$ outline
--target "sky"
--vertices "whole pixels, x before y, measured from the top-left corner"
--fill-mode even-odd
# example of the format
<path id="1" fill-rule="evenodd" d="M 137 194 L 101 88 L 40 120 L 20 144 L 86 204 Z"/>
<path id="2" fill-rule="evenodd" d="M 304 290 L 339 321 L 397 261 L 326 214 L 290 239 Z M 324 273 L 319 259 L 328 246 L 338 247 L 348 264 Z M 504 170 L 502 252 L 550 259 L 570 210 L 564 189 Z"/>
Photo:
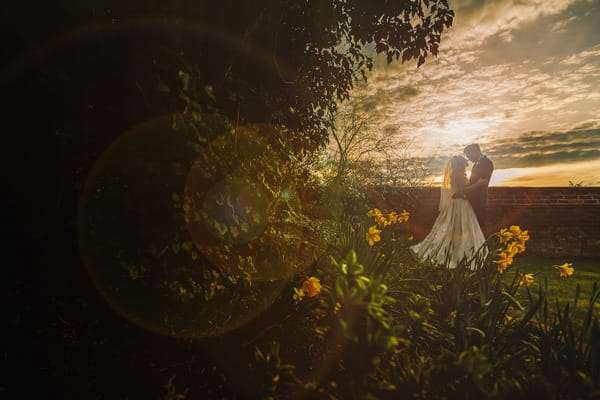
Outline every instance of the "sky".
<path id="1" fill-rule="evenodd" d="M 383 58 L 377 58 L 366 85 L 356 86 L 352 96 L 360 100 L 361 107 L 376 114 L 381 128 L 398 135 L 403 135 L 419 146 L 413 146 L 413 153 L 433 158 L 430 169 L 434 176 L 441 174 L 442 165 L 449 156 L 460 154 L 465 145 L 474 142 L 479 143 L 483 151 L 494 163 L 496 169 L 491 182 L 491 186 L 568 186 L 570 182 L 587 186 L 600 186 L 600 0 L 449 0 L 450 7 L 456 12 L 453 26 L 443 34 L 438 58 L 428 58 L 425 64 L 417 69 L 416 62 L 387 64 Z"/>

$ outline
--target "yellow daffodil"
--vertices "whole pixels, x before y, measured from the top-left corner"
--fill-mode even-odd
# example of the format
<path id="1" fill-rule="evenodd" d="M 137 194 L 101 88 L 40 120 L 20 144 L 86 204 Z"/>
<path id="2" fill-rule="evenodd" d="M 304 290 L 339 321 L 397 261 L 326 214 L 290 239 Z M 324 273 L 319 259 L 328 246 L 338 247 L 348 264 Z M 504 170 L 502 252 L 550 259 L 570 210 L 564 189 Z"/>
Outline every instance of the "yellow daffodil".
<path id="1" fill-rule="evenodd" d="M 499 257 L 499 262 L 507 263 L 509 265 L 513 263 L 513 257 L 509 252 L 505 251 L 500 251 L 498 255 Z"/>
<path id="2" fill-rule="evenodd" d="M 311 277 L 304 281 L 301 290 L 309 297 L 313 297 L 319 294 L 321 290 L 322 287 L 318 278 L 314 277 Z"/>
<path id="3" fill-rule="evenodd" d="M 516 237 L 518 243 L 524 245 L 524 243 L 530 239 L 530 238 L 529 234 L 527 230 L 525 230 L 520 233 Z"/>
<path id="4" fill-rule="evenodd" d="M 497 262 L 498 266 L 497 268 L 499 273 L 502 273 L 508 268 L 509 264 L 505 262 Z"/>
<path id="5" fill-rule="evenodd" d="M 516 242 L 513 246 L 517 251 L 517 253 L 522 253 L 526 250 L 526 246 L 522 243 Z"/>
<path id="6" fill-rule="evenodd" d="M 397 223 L 398 221 L 398 216 L 396 212 L 393 211 L 388 214 L 388 219 L 391 224 Z"/>
<path id="7" fill-rule="evenodd" d="M 514 257 L 514 255 L 521 253 L 525 251 L 525 245 L 518 242 L 512 242 L 508 244 L 506 251 L 507 252 L 512 256 L 510 257 Z"/>
<path id="8" fill-rule="evenodd" d="M 399 217 L 400 217 L 399 219 L 403 222 L 407 222 L 409 219 L 410 215 L 408 211 L 404 210 L 403 211 Z"/>
<path id="9" fill-rule="evenodd" d="M 382 215 L 380 215 L 375 217 L 375 221 L 377 224 L 378 225 L 382 227 L 386 227 L 386 226 L 390 225 L 390 222 Z"/>
<path id="10" fill-rule="evenodd" d="M 515 246 L 516 242 L 510 242 L 506 248 L 506 252 L 512 257 L 514 257 L 514 255 L 518 254 L 518 250 Z"/>
<path id="11" fill-rule="evenodd" d="M 383 228 L 396 223 L 400 223 L 405 222 L 409 220 L 409 213 L 405 210 L 399 214 L 396 211 L 392 211 L 386 215 L 383 214 L 382 211 L 377 208 L 373 208 L 367 212 L 367 216 L 371 217 L 378 226 Z"/>
<path id="12" fill-rule="evenodd" d="M 509 242 L 513 237 L 513 235 L 508 229 L 504 228 L 502 228 L 498 234 L 500 242 L 503 244 L 505 244 Z"/>
<path id="13" fill-rule="evenodd" d="M 513 262 L 513 255 L 506 251 L 500 251 L 498 255 L 499 259 L 498 260 L 493 262 L 498 264 L 498 271 L 501 273 L 508 268 L 508 266 L 512 264 Z"/>
<path id="14" fill-rule="evenodd" d="M 574 268 L 571 268 L 572 263 L 565 263 L 562 265 L 558 266 L 554 266 L 559 272 L 560 273 L 560 277 L 567 277 L 572 275 L 574 271 Z"/>
<path id="15" fill-rule="evenodd" d="M 516 236 L 520 235 L 522 231 L 520 227 L 521 226 L 513 225 L 509 228 L 509 232 L 515 236 Z"/>
<path id="16" fill-rule="evenodd" d="M 375 226 L 371 226 L 366 234 L 366 239 L 371 247 L 375 244 L 374 243 L 381 241 L 380 234 L 382 231 L 377 229 L 377 226 L 373 225 Z"/>
<path id="17" fill-rule="evenodd" d="M 374 209 L 367 211 L 367 216 L 372 217 L 374 221 L 378 226 L 383 227 L 389 226 L 392 222 L 386 218 L 378 208 L 372 208 Z"/>
<path id="18" fill-rule="evenodd" d="M 519 285 L 523 285 L 528 286 L 532 285 L 534 281 L 534 278 L 532 273 L 528 273 L 526 274 L 521 274 L 521 277 L 519 281 Z"/>
<path id="19" fill-rule="evenodd" d="M 373 208 L 373 209 L 368 211 L 367 216 L 372 217 L 378 216 L 382 214 L 380 210 L 377 208 Z"/>

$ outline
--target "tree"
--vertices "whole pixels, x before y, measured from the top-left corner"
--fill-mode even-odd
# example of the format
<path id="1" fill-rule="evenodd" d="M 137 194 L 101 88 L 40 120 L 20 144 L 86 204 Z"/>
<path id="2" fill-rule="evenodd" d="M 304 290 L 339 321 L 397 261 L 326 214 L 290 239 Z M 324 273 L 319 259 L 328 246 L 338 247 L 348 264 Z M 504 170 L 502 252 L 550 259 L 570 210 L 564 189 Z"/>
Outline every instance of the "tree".
<path id="1" fill-rule="evenodd" d="M 361 99 L 357 98 L 339 108 L 332 125 L 329 144 L 324 155 L 328 163 L 335 169 L 334 178 L 343 180 L 348 174 L 348 170 L 366 158 L 373 158 L 386 152 L 395 144 L 392 136 L 376 130 L 374 126 L 376 119 L 376 114 L 361 107 Z"/>
<path id="2" fill-rule="evenodd" d="M 347 100 L 352 86 L 373 68 L 373 53 L 385 56 L 388 62 L 416 60 L 419 66 L 430 55 L 437 55 L 442 32 L 452 24 L 454 14 L 445 0 L 368 1 L 356 0 L 321 0 L 301 2 L 294 0 L 258 0 L 254 2 L 190 0 L 139 2 L 128 0 L 93 0 L 85 3 L 66 1 L 33 14 L 21 4 L 12 4 L 5 13 L 23 16 L 21 20 L 7 17 L 5 41 L 9 60 L 15 55 L 32 53 L 22 59 L 36 64 L 12 63 L 7 70 L 21 75 L 5 74 L 3 84 L 14 82 L 15 97 L 46 110 L 51 123 L 50 130 L 70 128 L 79 132 L 78 119 L 87 126 L 91 108 L 96 119 L 112 122 L 112 129 L 130 125 L 154 116 L 185 109 L 203 113 L 217 111 L 237 123 L 270 123 L 287 128 L 280 134 L 296 150 L 313 150 L 326 144 L 331 123 L 328 115 L 334 113 L 338 103 Z M 38 92 L 35 98 L 22 91 L 18 83 L 23 81 Z M 58 91 L 66 101 L 49 106 L 43 97 L 55 98 Z M 61 123 L 59 115 L 68 115 L 69 123 Z M 181 76 L 187 76 L 186 85 L 181 84 Z M 97 131 L 107 132 L 102 126 Z"/>
<path id="3" fill-rule="evenodd" d="M 369 102 L 362 96 L 357 96 L 341 104 L 332 120 L 329 143 L 320 154 L 320 159 L 313 165 L 312 172 L 321 180 L 324 211 L 320 212 L 325 216 L 336 218 L 349 211 L 361 213 L 360 208 L 365 207 L 376 198 L 382 198 L 376 203 L 382 206 L 391 187 L 392 194 L 402 187 L 401 192 L 409 197 L 415 187 L 424 184 L 428 175 L 427 160 L 414 155 L 414 142 L 395 129 L 388 127 L 382 128 L 380 122 L 384 117 L 375 110 L 364 106 Z"/>
<path id="4" fill-rule="evenodd" d="M 328 141 L 328 130 L 332 128 L 328 115 L 335 113 L 338 103 L 348 99 L 350 90 L 358 79 L 366 80 L 374 58 L 366 50 L 372 46 L 377 54 L 384 54 L 389 63 L 395 59 L 403 62 L 415 59 L 420 66 L 430 54 L 436 56 L 442 31 L 451 25 L 454 13 L 449 8 L 446 0 L 419 0 L 388 2 L 378 1 L 373 2 L 332 0 L 311 2 L 265 0 L 239 6 L 235 0 L 210 3 L 199 15 L 197 24 L 215 26 L 227 36 L 229 49 L 217 48 L 210 42 L 202 43 L 185 52 L 186 61 L 198 68 L 191 73 L 193 83 L 199 88 L 210 88 L 216 107 L 233 119 L 242 122 L 266 122 L 284 126 L 288 129 L 286 140 L 291 141 L 296 149 L 314 149 L 322 146 Z M 205 111 L 204 96 L 197 104 L 200 111 Z M 233 16 L 229 9 L 236 9 Z"/>
<path id="5" fill-rule="evenodd" d="M 357 80 L 364 79 L 373 65 L 369 48 L 391 60 L 423 62 L 428 55 L 436 54 L 442 31 L 452 24 L 453 14 L 445 0 L 419 0 L 391 2 L 354 0 L 317 0 L 305 3 L 294 0 L 218 1 L 196 0 L 151 1 L 115 0 L 92 0 L 85 2 L 65 0 L 55 4 L 40 4 L 33 8 L 25 3 L 13 2 L 4 7 L 4 54 L 8 64 L 2 74 L 3 91 L 10 100 L 5 111 L 14 123 L 12 138 L 19 142 L 10 148 L 8 165 L 18 165 L 15 170 L 28 175 L 27 180 L 16 174 L 6 186 L 15 191 L 11 197 L 19 203 L 8 226 L 22 226 L 21 216 L 40 210 L 25 231 L 33 232 L 42 227 L 52 227 L 51 236 L 57 246 L 73 239 L 72 227 L 81 226 L 77 211 L 80 196 L 87 186 L 101 200 L 104 187 L 109 188 L 113 203 L 98 202 L 117 225 L 139 228 L 139 236 L 129 235 L 131 259 L 125 265 L 131 279 L 137 280 L 146 267 L 135 257 L 141 253 L 150 259 L 172 230 L 179 234 L 179 216 L 170 217 L 172 192 L 182 188 L 188 162 L 219 134 L 236 139 L 241 126 L 253 133 L 258 125 L 265 153 L 272 150 L 282 161 L 274 167 L 289 165 L 286 153 L 309 153 L 327 143 L 330 118 Z M 142 135 L 127 135 L 148 128 L 168 142 L 171 125 L 161 118 L 155 125 L 155 117 L 176 114 L 187 119 L 186 127 L 205 129 L 189 147 L 163 146 Z M 111 158 L 101 154 L 112 145 L 132 144 L 121 152 L 119 168 L 101 171 L 97 162 Z M 287 169 L 266 170 L 265 182 L 281 183 L 281 194 L 287 186 L 274 179 Z M 197 116 L 220 116 L 225 123 L 209 127 Z M 89 185 L 91 172 L 104 172 L 102 188 Z M 160 229 L 148 215 L 168 218 L 169 229 Z M 68 280 L 49 274 L 39 279 L 61 285 Z M 121 246 L 108 226 L 105 232 L 115 246 Z M 235 171 L 225 168 L 215 179 L 232 176 Z M 291 203 L 279 214 L 271 212 L 272 221 L 296 205 Z M 38 207 L 39 203 L 60 205 L 58 209 Z M 239 159 L 239 165 L 251 165 L 252 159 Z M 139 138 L 135 144 L 116 138 Z M 290 213 L 290 225 L 301 218 Z M 106 243 L 95 237 L 99 249 Z M 135 223 L 122 218 L 118 215 L 129 215 Z M 118 233 L 124 238 L 131 232 L 123 230 Z"/>

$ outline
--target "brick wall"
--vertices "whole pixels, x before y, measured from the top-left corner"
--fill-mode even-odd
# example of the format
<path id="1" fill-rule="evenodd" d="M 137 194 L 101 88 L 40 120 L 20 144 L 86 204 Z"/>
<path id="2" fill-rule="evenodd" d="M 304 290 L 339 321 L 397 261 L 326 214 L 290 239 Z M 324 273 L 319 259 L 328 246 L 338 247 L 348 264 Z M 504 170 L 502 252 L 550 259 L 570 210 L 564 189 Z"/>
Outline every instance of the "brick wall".
<path id="1" fill-rule="evenodd" d="M 489 192 L 489 202 L 487 218 L 488 233 L 496 232 L 502 227 L 507 227 L 514 224 L 529 230 L 531 237 L 528 248 L 528 253 L 533 254 L 557 256 L 575 256 L 600 257 L 600 187 L 546 187 L 540 188 L 518 187 L 490 187 Z M 380 188 L 369 197 L 377 206 L 395 209 L 404 208 L 411 211 L 412 219 L 405 227 L 415 233 L 416 240 L 423 238 L 431 228 L 438 212 L 439 188 L 430 187 L 408 188 Z"/>

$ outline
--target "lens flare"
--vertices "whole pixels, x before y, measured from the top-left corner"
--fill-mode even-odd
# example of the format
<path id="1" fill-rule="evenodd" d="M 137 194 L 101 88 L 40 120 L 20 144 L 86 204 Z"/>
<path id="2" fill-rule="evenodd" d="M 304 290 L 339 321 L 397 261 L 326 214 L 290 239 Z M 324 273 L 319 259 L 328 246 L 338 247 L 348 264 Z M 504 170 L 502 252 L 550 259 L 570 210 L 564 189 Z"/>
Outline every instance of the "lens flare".
<path id="1" fill-rule="evenodd" d="M 198 41 L 202 40 L 214 43 L 233 54 L 241 54 L 264 68 L 266 73 L 281 76 L 292 76 L 293 69 L 283 60 L 277 60 L 276 66 L 272 60 L 272 55 L 250 38 L 245 38 L 243 43 L 236 36 L 214 26 L 206 25 L 190 19 L 172 18 L 161 16 L 132 16 L 94 21 L 60 33 L 50 37 L 44 41 L 36 44 L 30 49 L 4 65 L 0 70 L 0 84 L 5 84 L 14 80 L 16 76 L 41 63 L 48 59 L 55 59 L 65 52 L 72 52 L 74 47 L 81 51 L 91 51 L 102 43 L 108 37 L 130 38 L 145 34 L 164 36 L 171 35 L 183 36 Z"/>
<path id="2" fill-rule="evenodd" d="M 229 286 L 225 289 L 217 290 L 222 285 L 192 247 L 184 244 L 187 232 L 179 197 L 187 177 L 184 165 L 191 165 L 196 155 L 193 144 L 199 139 L 189 131 L 172 129 L 173 116 L 165 116 L 140 125 L 122 135 L 97 160 L 88 177 L 79 203 L 78 235 L 80 250 L 84 264 L 93 283 L 109 304 L 124 317 L 142 327 L 162 334 L 183 337 L 202 337 L 218 335 L 236 328 L 250 321 L 266 309 L 283 288 L 285 281 L 256 282 L 253 288 Z M 239 181 L 233 179 L 231 187 L 238 200 L 237 207 L 253 203 L 256 208 L 262 204 L 254 193 L 239 185 Z M 243 241 L 251 240 L 265 227 L 260 224 L 249 228 Z M 214 199 L 224 184 L 216 184 L 211 192 Z M 223 216 L 226 221 L 235 220 L 235 214 Z M 207 286 L 200 288 L 196 282 L 207 281 Z M 216 293 L 207 293 L 214 289 Z"/>
<path id="3" fill-rule="evenodd" d="M 256 281 L 270 281 L 290 278 L 296 273 L 307 269 L 312 261 L 308 235 L 296 224 L 286 219 L 287 211 L 298 199 L 297 193 L 286 184 L 294 170 L 269 143 L 274 127 L 268 124 L 255 124 L 247 126 L 238 126 L 213 139 L 200 151 L 187 176 L 184 193 L 183 209 L 187 227 L 197 249 L 212 263 L 228 273 L 242 278 L 249 275 Z"/>

